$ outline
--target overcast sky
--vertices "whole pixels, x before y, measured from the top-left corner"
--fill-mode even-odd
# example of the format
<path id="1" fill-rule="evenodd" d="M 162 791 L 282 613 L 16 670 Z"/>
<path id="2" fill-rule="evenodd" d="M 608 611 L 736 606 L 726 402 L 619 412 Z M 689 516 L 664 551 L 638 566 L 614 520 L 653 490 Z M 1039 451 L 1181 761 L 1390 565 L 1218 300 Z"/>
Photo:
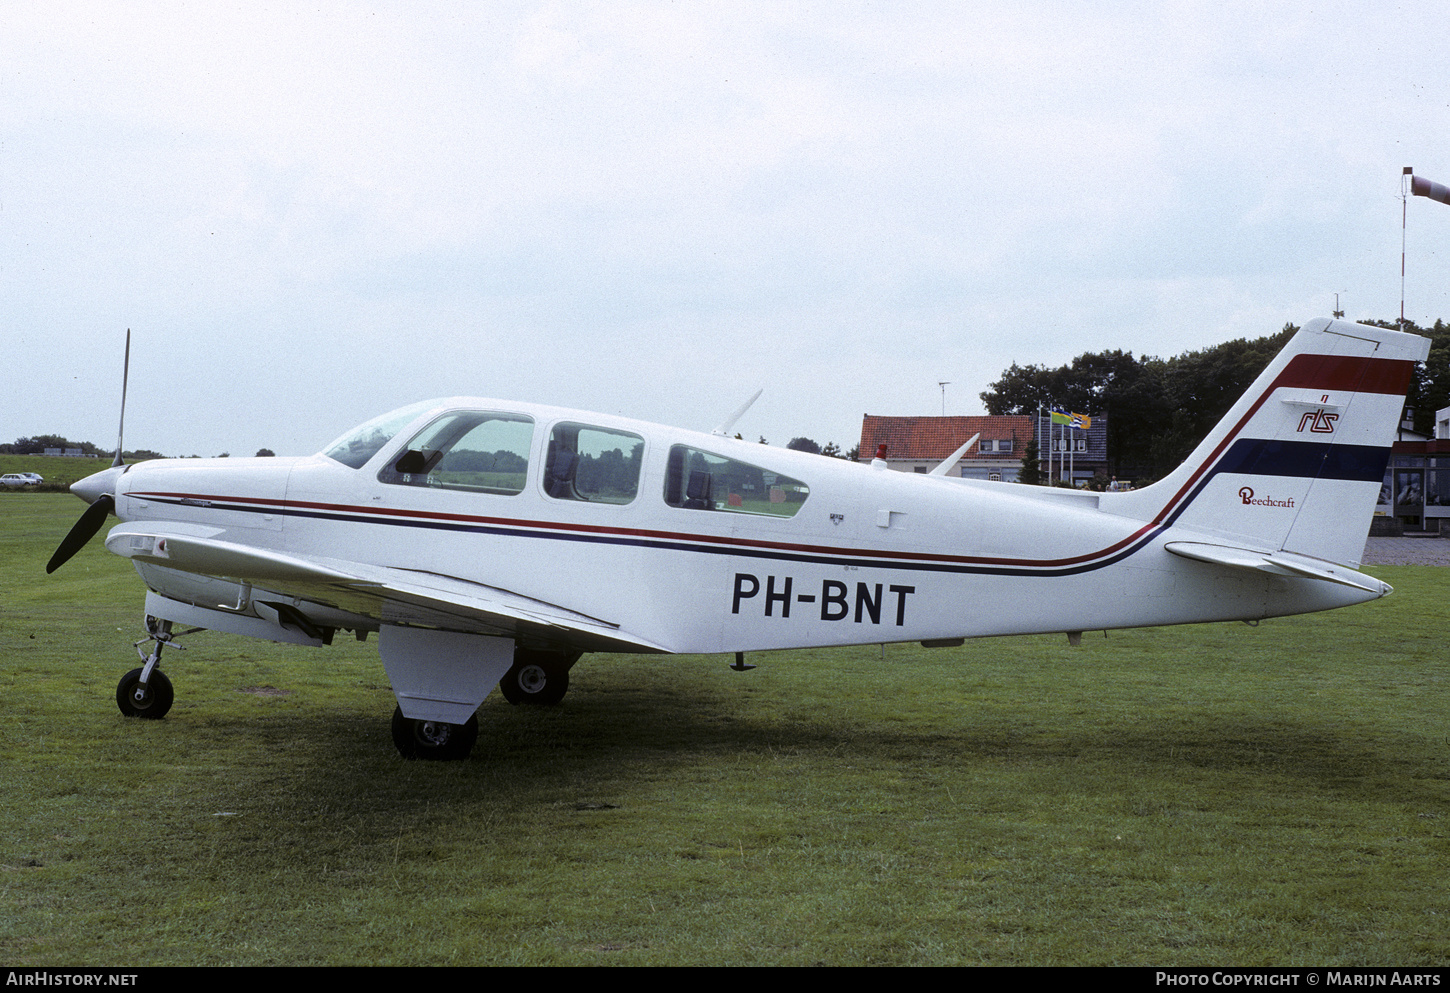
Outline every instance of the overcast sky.
<path id="1" fill-rule="evenodd" d="M 1399 314 L 1402 168 L 1450 184 L 1450 66 L 1441 4 L 1333 3 L 707 3 L 89 4 L 5 2 L 0 8 L 0 335 L 5 363 L 0 440 L 47 432 L 108 445 L 115 436 L 125 329 L 134 329 L 126 443 L 175 455 L 309 454 L 358 421 L 424 397 L 465 394 L 554 403 L 709 430 L 760 386 L 766 392 L 737 429 L 781 446 L 797 434 L 852 447 L 865 414 L 923 414 L 946 413 L 981 413 L 978 395 L 1010 362 L 1059 364 L 1088 349 L 1167 356 L 1329 314 L 1337 290 L 1350 319 Z M 1450 320 L 1450 207 L 1414 197 L 1408 205 L 1407 317 Z"/>

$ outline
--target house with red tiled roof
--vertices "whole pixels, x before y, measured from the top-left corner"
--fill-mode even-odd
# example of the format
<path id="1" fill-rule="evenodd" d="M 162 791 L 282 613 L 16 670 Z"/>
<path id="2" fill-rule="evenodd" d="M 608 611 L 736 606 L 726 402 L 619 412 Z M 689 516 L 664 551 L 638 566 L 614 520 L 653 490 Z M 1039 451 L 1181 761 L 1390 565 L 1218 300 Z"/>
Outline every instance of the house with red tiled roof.
<path id="1" fill-rule="evenodd" d="M 1033 437 L 1033 417 L 1024 415 L 982 416 L 886 416 L 865 414 L 859 449 L 860 461 L 870 462 L 882 444 L 887 445 L 886 460 L 889 468 L 907 472 L 929 472 L 975 434 L 981 436 L 947 474 L 969 478 L 1016 481 L 1022 466 L 1026 445 Z"/>
<path id="2" fill-rule="evenodd" d="M 900 471 L 928 472 L 975 434 L 981 437 L 947 475 L 1017 482 L 1025 455 L 1026 445 L 1037 433 L 1040 471 L 1045 479 L 1051 465 L 1051 476 L 1066 481 L 1070 476 L 1074 486 L 1086 486 L 1096 476 L 1107 481 L 1107 417 L 1093 417 L 1089 429 L 1067 429 L 1051 425 L 1050 418 L 1027 415 L 983 416 L 883 416 L 866 414 L 864 418 L 858 460 L 869 463 L 882 443 L 887 444 L 887 466 Z"/>

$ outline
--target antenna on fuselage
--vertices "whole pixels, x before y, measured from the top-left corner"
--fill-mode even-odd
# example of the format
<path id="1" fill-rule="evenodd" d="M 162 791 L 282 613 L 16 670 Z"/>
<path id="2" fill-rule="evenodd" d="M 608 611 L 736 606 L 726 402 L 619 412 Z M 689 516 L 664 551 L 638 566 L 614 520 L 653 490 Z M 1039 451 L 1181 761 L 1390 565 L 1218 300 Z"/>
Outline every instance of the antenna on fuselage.
<path id="1" fill-rule="evenodd" d="M 980 432 L 974 435 L 951 455 L 927 474 L 935 476 L 945 476 L 950 468 L 960 460 L 970 448 L 980 437 Z"/>
<path id="2" fill-rule="evenodd" d="M 711 431 L 712 435 L 727 436 L 730 430 L 738 420 L 753 404 L 763 392 L 763 388 L 756 391 L 746 402 L 737 409 L 721 424 Z"/>

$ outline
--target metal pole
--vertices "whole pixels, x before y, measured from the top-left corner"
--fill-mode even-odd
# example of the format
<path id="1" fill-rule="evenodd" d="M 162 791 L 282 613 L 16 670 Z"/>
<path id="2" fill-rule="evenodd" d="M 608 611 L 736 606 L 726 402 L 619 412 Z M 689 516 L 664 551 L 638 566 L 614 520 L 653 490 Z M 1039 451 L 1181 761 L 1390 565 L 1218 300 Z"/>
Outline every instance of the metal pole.
<path id="1" fill-rule="evenodd" d="M 1405 188 L 1406 182 L 1404 176 L 1412 174 L 1412 167 L 1404 167 L 1402 174 L 1401 192 L 1402 208 L 1402 255 L 1401 278 L 1401 308 L 1399 322 L 1399 330 L 1404 331 L 1405 323 L 1404 311 L 1405 291 L 1406 253 L 1406 219 L 1408 196 L 1408 192 Z"/>

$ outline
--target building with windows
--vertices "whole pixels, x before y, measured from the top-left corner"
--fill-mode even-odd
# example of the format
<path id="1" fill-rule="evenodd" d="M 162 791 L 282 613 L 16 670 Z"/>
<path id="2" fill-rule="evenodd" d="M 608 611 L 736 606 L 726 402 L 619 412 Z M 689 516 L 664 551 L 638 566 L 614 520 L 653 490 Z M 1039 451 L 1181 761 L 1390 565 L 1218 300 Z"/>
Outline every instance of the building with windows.
<path id="1" fill-rule="evenodd" d="M 1009 481 L 1018 481 L 1029 441 L 1037 437 L 1041 476 L 1047 477 L 1050 452 L 1053 475 L 1060 480 L 1071 479 L 1076 486 L 1084 486 L 1107 467 L 1107 418 L 1094 417 L 1088 430 L 1068 429 L 1050 424 L 1049 418 L 1026 415 L 981 416 L 887 416 L 866 414 L 863 419 L 858 460 L 869 463 L 882 443 L 887 445 L 887 467 L 900 471 L 927 473 L 975 434 L 981 437 L 947 474 L 969 478 Z"/>
<path id="2" fill-rule="evenodd" d="M 858 460 L 869 463 L 883 443 L 887 446 L 886 462 L 889 468 L 899 471 L 927 473 L 974 435 L 981 437 L 947 474 L 969 478 L 1008 481 L 1016 481 L 1021 470 L 1027 444 L 1033 437 L 1033 417 L 1018 415 L 994 416 L 887 416 L 865 414 L 863 420 Z"/>
<path id="3" fill-rule="evenodd" d="M 1385 472 L 1371 534 L 1396 534 L 1408 530 L 1438 531 L 1450 532 L 1450 498 L 1450 407 L 1436 411 L 1434 437 L 1428 438 L 1411 430 L 1415 413 L 1412 408 L 1406 408 Z"/>

